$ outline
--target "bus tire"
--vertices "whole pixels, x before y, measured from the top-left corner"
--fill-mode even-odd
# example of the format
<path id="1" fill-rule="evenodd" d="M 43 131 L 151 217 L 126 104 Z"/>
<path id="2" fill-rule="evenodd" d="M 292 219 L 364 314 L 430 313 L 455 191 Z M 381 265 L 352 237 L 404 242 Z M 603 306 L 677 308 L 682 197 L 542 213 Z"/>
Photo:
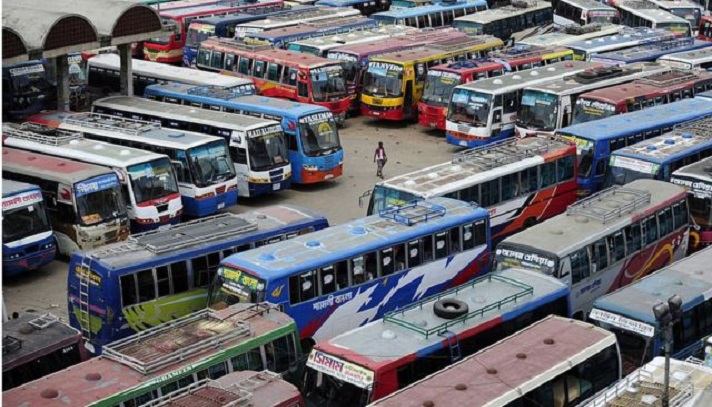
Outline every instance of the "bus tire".
<path id="1" fill-rule="evenodd" d="M 468 313 L 469 309 L 467 303 L 459 300 L 453 299 L 443 299 L 435 302 L 433 306 L 433 310 L 436 315 L 444 319 L 454 319 L 464 315 Z"/>

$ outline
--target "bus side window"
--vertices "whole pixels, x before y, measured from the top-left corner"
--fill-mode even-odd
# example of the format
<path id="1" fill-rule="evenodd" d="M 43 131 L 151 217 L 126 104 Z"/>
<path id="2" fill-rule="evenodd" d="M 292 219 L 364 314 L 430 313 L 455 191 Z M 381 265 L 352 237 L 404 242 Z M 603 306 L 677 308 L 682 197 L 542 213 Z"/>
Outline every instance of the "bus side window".
<path id="1" fill-rule="evenodd" d="M 253 68 L 252 76 L 256 78 L 263 78 L 265 74 L 265 61 L 255 60 Z"/>
<path id="2" fill-rule="evenodd" d="M 655 243 L 658 238 L 658 232 L 657 221 L 655 215 L 652 215 L 643 220 L 643 228 L 645 239 L 645 245 L 649 245 Z"/>
<path id="3" fill-rule="evenodd" d="M 488 225 L 486 220 L 482 220 L 475 223 L 474 227 L 475 235 L 475 246 L 479 246 L 487 244 L 487 235 Z"/>
<path id="4" fill-rule="evenodd" d="M 237 164 L 242 164 L 247 165 L 247 157 L 246 148 L 234 147 L 229 149 L 232 157 L 233 162 Z"/>
<path id="5" fill-rule="evenodd" d="M 460 248 L 462 246 L 460 242 L 460 227 L 455 227 L 448 230 L 449 238 L 449 247 L 450 253 L 457 253 L 461 251 Z"/>
<path id="6" fill-rule="evenodd" d="M 593 254 L 594 263 L 596 267 L 592 270 L 594 273 L 599 272 L 603 270 L 608 267 L 609 261 L 607 246 L 605 238 L 601 239 L 594 243 L 593 248 L 594 249 Z"/>
<path id="7" fill-rule="evenodd" d="M 233 72 L 235 67 L 234 64 L 236 57 L 234 54 L 226 54 L 225 57 L 225 70 Z"/>
<path id="8" fill-rule="evenodd" d="M 574 165 L 575 157 L 572 155 L 568 155 L 557 160 L 557 182 L 562 182 L 572 180 L 574 176 Z M 605 161 L 604 159 L 600 161 Z"/>
<path id="9" fill-rule="evenodd" d="M 589 260 L 588 249 L 584 247 L 570 255 L 571 262 L 572 284 L 575 284 L 586 278 L 588 278 L 590 274 L 590 265 Z"/>
<path id="10" fill-rule="evenodd" d="M 554 185 L 556 182 L 556 162 L 555 161 L 551 162 L 545 163 L 539 166 L 540 170 L 540 181 L 539 188 L 545 188 Z"/>
<path id="11" fill-rule="evenodd" d="M 627 252 L 629 255 L 641 249 L 641 230 L 640 223 L 637 222 L 625 227 L 624 232 L 626 239 Z"/>
<path id="12" fill-rule="evenodd" d="M 674 205 L 673 208 L 674 227 L 677 229 L 687 225 L 689 222 L 689 218 L 687 208 L 687 201 L 683 200 Z"/>
<path id="13" fill-rule="evenodd" d="M 238 66 L 238 71 L 240 74 L 249 75 L 251 74 L 251 64 L 252 60 L 248 58 L 242 57 L 239 59 Z"/>
<path id="14" fill-rule="evenodd" d="M 298 96 L 301 97 L 307 98 L 309 96 L 308 91 L 308 87 L 307 83 L 299 81 L 297 85 L 298 85 Z"/>
<path id="15" fill-rule="evenodd" d="M 316 273 L 312 270 L 305 273 L 303 273 L 298 276 L 299 282 L 299 298 L 300 302 L 307 301 L 317 296 L 316 285 L 314 279 Z"/>
<path id="16" fill-rule="evenodd" d="M 320 291 L 320 295 L 324 295 L 329 294 L 336 291 L 336 282 L 334 270 L 334 265 L 329 265 L 331 266 L 324 267 L 319 270 Z"/>
<path id="17" fill-rule="evenodd" d="M 173 293 L 175 294 L 183 292 L 188 291 L 189 287 L 188 278 L 188 273 L 187 266 L 185 261 L 181 261 L 170 264 L 171 279 L 173 288 Z"/>
<path id="18" fill-rule="evenodd" d="M 120 277 L 121 291 L 122 304 L 122 308 L 132 305 L 137 303 L 137 296 L 135 278 L 135 274 L 128 274 Z"/>
<path id="19" fill-rule="evenodd" d="M 197 58 L 197 62 L 196 62 L 198 66 L 209 66 L 211 52 L 210 50 L 200 49 L 198 52 Z"/>
<path id="20" fill-rule="evenodd" d="M 473 249 L 477 245 L 475 244 L 474 227 L 472 224 L 467 224 L 462 226 L 462 250 L 464 251 Z"/>
<path id="21" fill-rule="evenodd" d="M 377 252 L 372 252 L 364 255 L 365 261 L 365 271 L 364 275 L 365 281 L 370 281 L 378 276 L 378 269 Z"/>
<path id="22" fill-rule="evenodd" d="M 298 137 L 294 134 L 286 133 L 288 144 L 288 146 L 289 150 L 297 152 L 299 151 Z"/>
<path id="23" fill-rule="evenodd" d="M 169 280 L 168 266 L 160 266 L 156 268 L 157 294 L 159 298 L 171 294 L 170 279 Z"/>
<path id="24" fill-rule="evenodd" d="M 673 231 L 673 219 L 672 210 L 669 206 L 661 211 L 657 214 L 660 233 L 659 233 L 661 237 L 667 235 Z"/>
<path id="25" fill-rule="evenodd" d="M 608 237 L 608 241 L 609 251 L 611 255 L 611 259 L 613 263 L 625 259 L 625 240 L 622 232 L 617 232 L 613 235 Z"/>
<path id="26" fill-rule="evenodd" d="M 407 267 L 412 268 L 421 265 L 421 253 L 419 241 L 415 240 L 416 241 L 410 241 L 407 245 L 408 259 Z"/>
<path id="27" fill-rule="evenodd" d="M 406 265 L 406 249 L 405 244 L 399 244 L 393 247 L 394 253 L 394 257 L 395 261 L 394 264 L 396 272 L 405 269 Z"/>
<path id="28" fill-rule="evenodd" d="M 379 257 L 380 267 L 380 272 L 381 270 L 380 276 L 386 276 L 391 274 L 395 271 L 394 252 L 394 248 L 387 248 L 380 251 Z"/>
<path id="29" fill-rule="evenodd" d="M 221 71 L 224 67 L 223 56 L 223 52 L 213 51 L 211 58 L 210 66 L 215 69 L 220 69 Z"/>
<path id="30" fill-rule="evenodd" d="M 343 289 L 349 286 L 348 269 L 348 263 L 345 259 L 344 261 L 340 261 L 334 264 L 336 282 L 337 286 L 337 290 Z"/>
<path id="31" fill-rule="evenodd" d="M 278 81 L 280 77 L 280 73 L 282 69 L 282 66 L 275 63 L 269 63 L 268 67 L 267 78 L 269 80 L 274 81 Z"/>
<path id="32" fill-rule="evenodd" d="M 449 253 L 448 240 L 448 232 L 441 232 L 435 234 L 434 238 L 435 248 L 435 259 L 438 259 L 447 257 Z"/>
<path id="33" fill-rule="evenodd" d="M 155 282 L 152 270 L 142 270 L 137 273 L 138 302 L 143 302 L 150 301 L 156 298 Z"/>

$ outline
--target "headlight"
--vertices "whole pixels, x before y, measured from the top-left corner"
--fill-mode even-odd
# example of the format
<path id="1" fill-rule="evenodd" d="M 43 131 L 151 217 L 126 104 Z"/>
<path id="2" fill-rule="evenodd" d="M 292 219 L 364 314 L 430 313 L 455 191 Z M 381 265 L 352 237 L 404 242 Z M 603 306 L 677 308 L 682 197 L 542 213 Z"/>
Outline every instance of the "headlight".
<path id="1" fill-rule="evenodd" d="M 54 243 L 48 243 L 43 246 L 44 249 L 49 249 L 54 248 Z"/>

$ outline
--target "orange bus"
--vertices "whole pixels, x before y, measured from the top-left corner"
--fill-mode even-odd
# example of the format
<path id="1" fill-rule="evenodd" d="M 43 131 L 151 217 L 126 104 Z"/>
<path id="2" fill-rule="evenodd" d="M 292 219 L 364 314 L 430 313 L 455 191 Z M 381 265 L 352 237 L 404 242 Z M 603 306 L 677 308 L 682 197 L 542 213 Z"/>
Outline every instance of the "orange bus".
<path id="1" fill-rule="evenodd" d="M 309 54 L 300 53 L 263 46 L 247 45 L 237 41 L 228 39 L 210 38 L 200 44 L 196 64 L 199 69 L 217 71 L 253 80 L 260 94 L 266 96 L 290 99 L 295 101 L 323 106 L 333 113 L 338 123 L 343 123 L 351 101 L 345 83 L 343 68 L 339 61 L 329 59 Z"/>

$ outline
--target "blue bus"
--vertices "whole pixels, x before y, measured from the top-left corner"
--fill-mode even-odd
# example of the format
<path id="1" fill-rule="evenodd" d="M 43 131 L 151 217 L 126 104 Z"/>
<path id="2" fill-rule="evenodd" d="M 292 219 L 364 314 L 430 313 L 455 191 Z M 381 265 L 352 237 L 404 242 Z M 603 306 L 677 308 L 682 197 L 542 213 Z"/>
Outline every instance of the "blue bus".
<path id="1" fill-rule="evenodd" d="M 244 40 L 247 44 L 256 45 L 268 45 L 279 48 L 285 48 L 291 42 L 322 36 L 329 36 L 359 30 L 373 29 L 377 23 L 372 19 L 359 16 L 354 17 L 350 16 L 340 18 L 336 17 L 332 19 L 326 20 L 307 22 L 301 24 L 280 29 L 269 30 L 261 32 L 249 32 L 245 34 Z"/>
<path id="2" fill-rule="evenodd" d="M 589 61 L 603 63 L 609 65 L 615 65 L 620 66 L 632 64 L 638 62 L 651 62 L 655 61 L 662 56 L 673 53 L 697 50 L 712 46 L 712 42 L 703 41 L 690 37 L 682 37 L 649 44 L 640 45 L 630 48 L 607 52 L 600 53 L 591 57 Z"/>
<path id="3" fill-rule="evenodd" d="M 299 103 L 286 100 L 261 96 L 242 96 L 214 87 L 199 87 L 172 83 L 147 86 L 145 93 L 146 98 L 168 103 L 180 104 L 207 109 L 260 117 L 279 121 L 288 139 L 289 159 L 292 165 L 292 182 L 304 184 L 322 182 L 339 178 L 343 173 L 343 153 L 334 116 L 328 109 L 320 106 Z"/>
<path id="4" fill-rule="evenodd" d="M 237 302 L 254 302 L 267 301 L 279 305 L 296 321 L 304 346 L 310 347 L 317 341 L 331 337 L 382 317 L 385 313 L 466 282 L 488 271 L 491 246 L 488 211 L 474 204 L 448 198 L 438 197 L 384 210 L 378 214 L 365 217 L 285 242 L 233 255 L 223 261 L 211 289 L 210 306 L 219 309 Z"/>
<path id="5" fill-rule="evenodd" d="M 460 1 L 453 3 L 444 3 L 375 13 L 371 16 L 379 25 L 384 24 L 394 24 L 403 25 L 420 28 L 434 28 L 452 25 L 455 18 L 460 17 L 480 11 L 488 9 L 488 3 L 484 0 L 472 0 L 470 1 Z"/>
<path id="6" fill-rule="evenodd" d="M 712 100 L 697 97 L 668 104 L 649 107 L 645 109 L 618 115 L 611 116 L 603 119 L 573 125 L 557 130 L 556 134 L 576 142 L 578 159 L 578 193 L 581 197 L 590 195 L 602 189 L 607 171 L 610 155 L 614 151 L 672 130 L 678 124 L 708 116 L 712 116 Z"/>
<path id="7" fill-rule="evenodd" d="M 712 334 L 712 254 L 712 248 L 707 248 L 611 293 L 596 299 L 589 316 L 598 325 L 616 334 L 622 355 L 624 371 L 628 373 L 650 361 L 655 357 L 664 355 L 664 341 L 662 337 L 663 328 L 654 316 L 653 307 L 660 302 L 666 303 L 671 296 L 678 295 L 682 300 L 682 319 L 673 326 L 671 357 L 682 360 L 690 356 L 703 357 L 703 339 Z"/>
<path id="8" fill-rule="evenodd" d="M 56 244 L 51 225 L 47 212 L 41 189 L 37 186 L 20 182 L 2 179 L 2 238 L 3 276 L 9 277 L 42 267 L 55 259 L 56 251 Z"/>
<path id="9" fill-rule="evenodd" d="M 209 286 L 222 259 L 233 254 L 319 230 L 329 226 L 325 217 L 309 209 L 288 205 L 274 205 L 237 215 L 226 213 L 177 225 L 167 229 L 131 236 L 127 242 L 117 243 L 88 251 L 75 253 L 70 259 L 68 277 L 68 308 L 70 325 L 82 331 L 89 351 L 98 355 L 106 344 L 205 308 Z"/>
<path id="10" fill-rule="evenodd" d="M 618 32 L 595 38 L 589 38 L 577 41 L 573 41 L 566 44 L 562 44 L 573 50 L 575 60 L 583 60 L 588 61 L 593 56 L 603 52 L 607 52 L 630 48 L 639 45 L 655 43 L 665 40 L 670 40 L 675 38 L 675 34 L 663 29 L 654 29 L 646 27 L 626 27 Z"/>
<path id="11" fill-rule="evenodd" d="M 369 16 L 373 13 L 387 11 L 390 7 L 392 2 L 391 0 L 318 0 L 315 4 L 316 6 L 337 7 L 351 7 L 360 11 L 362 15 Z"/>
<path id="12" fill-rule="evenodd" d="M 671 131 L 617 150 L 611 153 L 605 185 L 607 187 L 617 184 L 622 185 L 637 179 L 652 179 L 670 182 L 672 173 L 676 170 L 687 165 L 697 162 L 712 155 L 712 117 L 708 117 L 680 124 Z"/>

